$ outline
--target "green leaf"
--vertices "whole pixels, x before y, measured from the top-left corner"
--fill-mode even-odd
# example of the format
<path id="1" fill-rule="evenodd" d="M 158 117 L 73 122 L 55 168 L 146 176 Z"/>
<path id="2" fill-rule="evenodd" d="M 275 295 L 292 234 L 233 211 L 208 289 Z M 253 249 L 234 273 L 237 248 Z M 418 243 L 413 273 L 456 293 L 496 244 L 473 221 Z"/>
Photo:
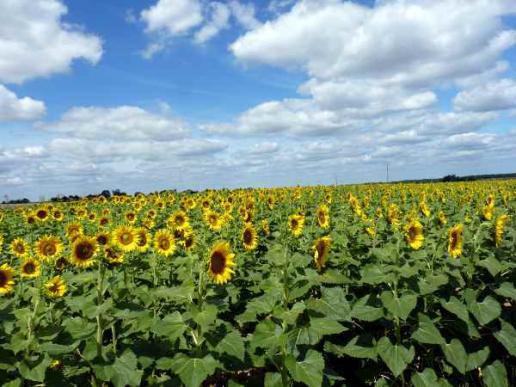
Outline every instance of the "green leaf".
<path id="1" fill-rule="evenodd" d="M 469 354 L 468 355 L 466 367 L 466 371 L 470 371 L 476 368 L 478 368 L 482 366 L 487 359 L 489 355 L 490 351 L 488 346 L 487 348 L 487 346 L 482 349 L 476 352 Z"/>
<path id="2" fill-rule="evenodd" d="M 499 288 L 495 290 L 495 293 L 504 297 L 510 298 L 515 301 L 516 301 L 516 290 L 512 284 L 508 282 L 505 282 L 501 284 Z"/>
<path id="3" fill-rule="evenodd" d="M 466 352 L 461 342 L 457 339 L 452 339 L 450 343 L 442 345 L 442 347 L 446 360 L 458 370 L 461 374 L 465 374 L 467 365 L 468 357 Z"/>
<path id="4" fill-rule="evenodd" d="M 77 347 L 79 343 L 77 342 L 70 345 L 64 345 L 56 344 L 49 342 L 41 344 L 41 351 L 53 356 L 55 355 L 59 355 L 73 352 Z"/>
<path id="5" fill-rule="evenodd" d="M 418 313 L 419 328 L 412 334 L 412 338 L 424 344 L 434 344 L 441 345 L 446 343 L 445 340 L 430 318 L 424 314 Z"/>
<path id="6" fill-rule="evenodd" d="M 325 351 L 327 351 L 336 354 L 337 356 L 341 356 L 345 355 L 356 358 L 376 359 L 377 357 L 376 343 L 372 337 L 367 335 L 362 335 L 360 336 L 356 336 L 348 342 L 345 346 L 341 346 L 334 344 L 330 342 L 326 342 L 324 347 Z"/>
<path id="7" fill-rule="evenodd" d="M 126 350 L 120 357 L 116 358 L 114 363 L 111 367 L 112 371 L 112 375 L 110 379 L 115 386 L 115 387 L 134 386 L 139 386 L 141 382 L 141 378 L 143 374 L 142 370 L 137 369 L 137 359 L 135 354 L 129 350 Z"/>
<path id="8" fill-rule="evenodd" d="M 417 301 L 417 296 L 412 294 L 408 295 L 404 295 L 399 298 L 389 291 L 385 291 L 380 295 L 381 299 L 384 306 L 393 316 L 406 320 L 412 310 L 416 307 Z"/>
<path id="9" fill-rule="evenodd" d="M 279 345 L 278 341 L 282 331 L 281 327 L 276 324 L 270 320 L 266 320 L 261 322 L 257 325 L 253 334 L 252 335 L 251 346 L 254 348 L 275 348 Z"/>
<path id="10" fill-rule="evenodd" d="M 345 298 L 344 289 L 340 288 L 322 288 L 322 297 L 319 299 L 309 299 L 306 306 L 310 309 L 323 314 L 327 317 L 336 320 L 346 320 L 349 318 L 350 308 L 349 304 Z"/>
<path id="11" fill-rule="evenodd" d="M 180 313 L 176 311 L 177 312 L 167 315 L 162 319 L 154 323 L 151 329 L 151 331 L 157 335 L 167 337 L 170 341 L 174 342 L 178 338 L 184 333 L 187 327 Z"/>
<path id="12" fill-rule="evenodd" d="M 418 372 L 414 373 L 411 379 L 412 383 L 414 387 L 432 387 L 437 386 L 444 387 L 451 386 L 447 381 L 441 378 L 438 378 L 435 372 L 432 368 L 427 368 L 422 372 Z"/>
<path id="13" fill-rule="evenodd" d="M 487 387 L 508 387 L 508 381 L 507 372 L 505 366 L 498 359 L 490 365 L 482 369 L 482 374 L 484 382 Z"/>
<path id="14" fill-rule="evenodd" d="M 438 274 L 436 275 L 431 275 L 421 279 L 418 282 L 418 286 L 420 290 L 420 295 L 424 295 L 432 293 L 438 290 L 442 286 L 448 283 L 450 279 L 446 275 L 442 274 Z"/>
<path id="15" fill-rule="evenodd" d="M 243 339 L 238 332 L 234 331 L 227 334 L 221 341 L 217 343 L 216 351 L 220 353 L 226 353 L 237 358 L 242 361 L 244 360 L 245 348 Z"/>
<path id="16" fill-rule="evenodd" d="M 177 354 L 170 363 L 170 369 L 177 374 L 186 387 L 198 387 L 204 380 L 215 372 L 218 367 L 222 368 L 222 365 L 210 355 L 208 355 L 202 358 L 191 358 L 184 354 Z"/>
<path id="17" fill-rule="evenodd" d="M 194 315 L 194 321 L 200 326 L 203 331 L 206 331 L 216 321 L 218 310 L 217 306 L 211 305 L 204 305 L 204 309 Z"/>
<path id="18" fill-rule="evenodd" d="M 503 265 L 495 258 L 491 256 L 483 260 L 479 261 L 477 265 L 486 268 L 493 277 L 494 277 L 504 269 Z"/>
<path id="19" fill-rule="evenodd" d="M 491 296 L 487 296 L 482 302 L 471 302 L 469 305 L 469 309 L 481 325 L 485 325 L 492 321 L 500 316 L 501 312 L 501 308 L 499 303 Z"/>
<path id="20" fill-rule="evenodd" d="M 285 360 L 285 364 L 290 374 L 295 381 L 303 383 L 310 387 L 319 387 L 322 385 L 324 365 L 324 360 L 321 354 L 314 350 L 308 350 L 304 360 L 299 363 L 294 356 L 289 354 Z"/>
<path id="21" fill-rule="evenodd" d="M 389 274 L 385 267 L 378 265 L 371 264 L 371 265 L 364 266 L 364 268 L 360 270 L 361 276 L 361 282 L 367 284 L 376 285 L 382 283 L 386 283 L 390 282 L 392 278 L 392 274 Z"/>
<path id="22" fill-rule="evenodd" d="M 499 342 L 504 346 L 511 355 L 516 357 L 516 329 L 510 324 L 501 319 L 501 329 L 497 332 L 493 334 Z"/>
<path id="23" fill-rule="evenodd" d="M 352 309 L 351 314 L 352 317 L 359 320 L 371 322 L 379 319 L 384 316 L 384 312 L 382 308 L 378 308 L 368 305 L 367 304 L 370 296 L 364 296 L 355 303 Z"/>
<path id="24" fill-rule="evenodd" d="M 388 338 L 384 336 L 378 342 L 376 348 L 379 355 L 392 372 L 395 377 L 399 376 L 407 367 L 411 363 L 413 359 L 415 354 L 414 347 L 411 346 L 410 349 L 408 349 L 402 345 L 393 345 Z"/>
<path id="25" fill-rule="evenodd" d="M 265 374 L 264 385 L 264 387 L 283 387 L 282 378 L 280 373 L 273 373 L 269 372 Z"/>
<path id="26" fill-rule="evenodd" d="M 73 317 L 65 320 L 64 324 L 66 332 L 67 332 L 71 335 L 73 339 L 84 339 L 94 334 L 97 326 L 93 323 L 89 322 L 85 319 L 78 317 Z"/>
<path id="27" fill-rule="evenodd" d="M 467 307 L 460 301 L 455 297 L 453 295 L 449 300 L 448 302 L 443 302 L 445 301 L 441 300 L 441 305 L 448 311 L 454 314 L 458 317 L 463 321 L 467 323 L 469 322 L 469 316 Z"/>
<path id="28" fill-rule="evenodd" d="M 25 360 L 19 363 L 18 368 L 21 376 L 26 379 L 33 381 L 40 382 L 44 382 L 45 378 L 45 374 L 47 369 L 51 362 L 51 360 L 46 354 L 34 362 Z"/>

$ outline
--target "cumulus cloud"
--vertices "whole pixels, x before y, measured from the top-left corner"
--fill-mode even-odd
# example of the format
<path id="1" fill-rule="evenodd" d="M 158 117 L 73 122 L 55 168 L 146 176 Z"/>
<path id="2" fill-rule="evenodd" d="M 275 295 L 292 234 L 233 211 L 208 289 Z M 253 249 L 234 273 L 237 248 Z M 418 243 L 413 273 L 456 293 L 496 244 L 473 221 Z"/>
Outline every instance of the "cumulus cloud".
<path id="1" fill-rule="evenodd" d="M 483 111 L 492 111 L 516 108 L 516 81 L 512 79 L 499 79 L 501 80 L 494 81 L 469 89 L 462 91 L 455 97 L 453 102 L 455 107 L 460 110 Z"/>
<path id="2" fill-rule="evenodd" d="M 168 115 L 153 113 L 136 106 L 121 106 L 110 108 L 92 106 L 90 107 L 75 107 L 64 113 L 59 121 L 42 125 L 44 129 L 61 133 L 73 137 L 100 141 L 106 139 L 113 139 L 121 141 L 142 140 L 165 141 L 184 137 L 188 132 L 188 128 L 183 121 Z"/>
<path id="3" fill-rule="evenodd" d="M 0 121 L 31 120 L 37 119 L 43 116 L 46 110 L 45 105 L 42 101 L 35 100 L 28 97 L 18 98 L 15 93 L 9 90 L 1 84 L 0 86 Z"/>
<path id="4" fill-rule="evenodd" d="M 67 7 L 59 0 L 8 0 L 0 2 L 0 82 L 9 83 L 19 83 L 34 78 L 47 76 L 68 71 L 73 61 L 77 59 L 83 59 L 94 64 L 98 62 L 102 55 L 102 42 L 97 36 L 85 32 L 79 27 L 66 23 L 61 20 L 67 13 Z"/>
<path id="5" fill-rule="evenodd" d="M 192 0 L 159 0 L 154 5 L 141 11 L 140 19 L 145 25 L 145 31 L 151 38 L 150 42 L 142 52 L 143 57 L 148 59 L 168 46 L 171 40 L 180 36 L 186 36 L 192 39 L 196 44 L 203 44 L 217 35 L 223 30 L 229 28 L 232 17 L 240 26 L 246 29 L 257 28 L 261 24 L 255 17 L 255 9 L 253 3 L 242 3 L 236 0 L 232 0 L 228 2 Z"/>

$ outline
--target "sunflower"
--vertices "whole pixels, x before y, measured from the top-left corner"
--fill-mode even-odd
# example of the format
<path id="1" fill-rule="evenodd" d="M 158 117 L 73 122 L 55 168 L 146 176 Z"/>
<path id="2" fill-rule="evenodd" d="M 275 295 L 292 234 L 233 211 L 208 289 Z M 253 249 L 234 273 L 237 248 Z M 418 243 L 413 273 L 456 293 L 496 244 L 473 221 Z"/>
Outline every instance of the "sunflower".
<path id="1" fill-rule="evenodd" d="M 288 226 L 293 235 L 297 237 L 301 235 L 302 232 L 304 227 L 305 219 L 304 215 L 299 214 L 295 214 L 288 217 Z"/>
<path id="2" fill-rule="evenodd" d="M 103 227 L 107 226 L 110 222 L 110 221 L 109 217 L 105 216 L 101 216 L 103 217 L 99 218 L 98 222 L 101 227 Z"/>
<path id="3" fill-rule="evenodd" d="M 182 242 L 185 249 L 187 251 L 192 250 L 195 245 L 195 237 L 194 233 L 192 229 L 187 229 L 189 230 L 185 233 L 184 238 Z"/>
<path id="4" fill-rule="evenodd" d="M 116 228 L 113 233 L 114 241 L 119 248 L 125 252 L 129 252 L 135 250 L 138 246 L 138 235 L 135 228 L 131 226 L 121 225 Z"/>
<path id="5" fill-rule="evenodd" d="M 30 213 L 28 214 L 27 214 L 25 219 L 26 219 L 27 224 L 34 224 L 36 222 L 36 218 L 34 214 Z"/>
<path id="6" fill-rule="evenodd" d="M 485 220 L 491 220 L 493 216 L 493 211 L 494 207 L 486 205 L 486 206 L 483 207 L 482 211 L 482 215 Z"/>
<path id="7" fill-rule="evenodd" d="M 505 225 L 509 218 L 508 215 L 505 214 L 498 217 L 495 222 L 495 244 L 497 248 L 501 245 L 503 238 L 503 236 Z"/>
<path id="8" fill-rule="evenodd" d="M 329 227 L 330 223 L 329 215 L 329 211 L 328 207 L 324 204 L 323 204 L 318 207 L 316 214 L 318 223 L 321 228 L 326 229 Z"/>
<path id="9" fill-rule="evenodd" d="M 70 261 L 76 266 L 82 268 L 86 268 L 91 266 L 94 264 L 96 255 L 98 250 L 98 247 L 96 239 L 92 237 L 82 236 L 75 240 L 72 246 L 71 251 Z"/>
<path id="10" fill-rule="evenodd" d="M 26 258 L 21 265 L 20 269 L 20 273 L 22 277 L 29 278 L 35 278 L 40 276 L 41 272 L 41 265 L 39 261 L 35 259 L 31 258 Z"/>
<path id="11" fill-rule="evenodd" d="M 150 245 L 150 236 L 148 232 L 144 227 L 139 227 L 141 228 L 136 229 L 137 237 L 138 235 L 137 250 L 140 252 L 146 252 L 148 249 Z"/>
<path id="12" fill-rule="evenodd" d="M 16 238 L 11 242 L 10 246 L 10 250 L 12 254 L 19 258 L 23 258 L 27 255 L 29 251 L 29 247 L 27 243 L 21 238 Z"/>
<path id="13" fill-rule="evenodd" d="M 267 219 L 263 219 L 261 222 L 262 229 L 265 236 L 268 236 L 270 233 L 270 228 L 269 221 Z"/>
<path id="14" fill-rule="evenodd" d="M 105 246 L 111 243 L 111 235 L 110 233 L 105 231 L 102 231 L 97 234 L 95 239 L 96 239 L 97 244 L 101 246 Z"/>
<path id="15" fill-rule="evenodd" d="M 44 284 L 44 290 L 47 296 L 51 298 L 58 298 L 63 297 L 67 290 L 68 289 L 66 283 L 62 278 L 61 276 L 55 276 Z"/>
<path id="16" fill-rule="evenodd" d="M 399 224 L 400 220 L 399 219 L 400 214 L 399 213 L 399 208 L 394 204 L 390 204 L 387 210 L 387 219 L 389 223 L 390 224 L 394 227 L 396 228 Z"/>
<path id="17" fill-rule="evenodd" d="M 57 259 L 54 266 L 55 266 L 56 270 L 62 272 L 66 267 L 69 263 L 67 259 L 65 257 L 61 257 Z"/>
<path id="18" fill-rule="evenodd" d="M 216 212 L 211 210 L 207 210 L 204 214 L 204 218 L 210 229 L 214 231 L 217 231 L 221 229 L 223 225 L 223 221 L 220 215 Z"/>
<path id="19" fill-rule="evenodd" d="M 44 236 L 36 241 L 35 246 L 36 253 L 39 259 L 46 261 L 46 262 L 53 261 L 58 258 L 61 253 L 63 249 L 63 245 L 61 241 L 57 237 L 53 236 Z"/>
<path id="20" fill-rule="evenodd" d="M 167 257 L 175 252 L 176 246 L 174 238 L 171 232 L 167 230 L 163 229 L 157 231 L 154 236 L 154 247 L 155 251 L 164 256 Z"/>
<path id="21" fill-rule="evenodd" d="M 119 250 L 118 250 L 113 246 L 109 246 L 104 249 L 105 254 L 105 257 L 109 264 L 116 265 L 123 263 L 125 258 L 123 252 Z"/>
<path id="22" fill-rule="evenodd" d="M 13 289 L 14 284 L 15 284 L 13 279 L 14 275 L 14 269 L 7 264 L 5 263 L 0 266 L 0 295 L 4 295 L 10 293 Z"/>
<path id="23" fill-rule="evenodd" d="M 0 233 L 0 253 L 2 253 L 3 249 L 4 239 L 2 235 Z"/>
<path id="24" fill-rule="evenodd" d="M 133 224 L 136 222 L 137 218 L 136 214 L 132 211 L 128 212 L 125 215 L 126 220 L 130 223 Z"/>
<path id="25" fill-rule="evenodd" d="M 235 255 L 231 251 L 229 243 L 225 241 L 218 241 L 211 249 L 209 257 L 209 266 L 208 273 L 211 279 L 217 284 L 223 284 L 230 280 L 234 272 L 233 268 L 235 265 L 234 259 Z"/>
<path id="26" fill-rule="evenodd" d="M 443 225 L 447 224 L 447 219 L 445 214 L 441 209 L 438 214 L 438 220 L 441 225 Z"/>
<path id="27" fill-rule="evenodd" d="M 242 232 L 242 237 L 241 235 L 243 245 L 244 245 L 245 250 L 250 251 L 255 250 L 258 245 L 258 238 L 256 230 L 252 224 L 251 223 L 247 223 L 244 228 Z"/>
<path id="28" fill-rule="evenodd" d="M 417 250 L 423 245 L 424 238 L 423 233 L 423 225 L 417 220 L 415 219 L 405 226 L 405 233 L 406 240 L 409 245 L 412 249 Z"/>
<path id="29" fill-rule="evenodd" d="M 370 237 L 374 238 L 376 235 L 376 229 L 374 225 L 368 225 L 370 226 L 366 226 L 365 230 Z"/>
<path id="30" fill-rule="evenodd" d="M 71 223 L 66 226 L 66 234 L 69 239 L 73 239 L 75 237 L 79 235 L 82 235 L 83 231 L 83 228 L 81 224 L 79 223 Z"/>
<path id="31" fill-rule="evenodd" d="M 419 205 L 419 208 L 421 212 L 425 217 L 429 217 L 430 215 L 430 210 L 426 202 L 425 201 L 421 201 Z"/>
<path id="32" fill-rule="evenodd" d="M 58 209 L 56 209 L 52 214 L 53 219 L 57 221 L 62 221 L 64 219 L 64 215 L 62 211 Z"/>
<path id="33" fill-rule="evenodd" d="M 35 213 L 36 219 L 39 221 L 45 221 L 48 219 L 49 215 L 49 213 L 47 209 L 42 207 L 40 208 L 38 208 Z"/>
<path id="34" fill-rule="evenodd" d="M 462 254 L 463 244 L 463 224 L 458 224 L 449 230 L 449 234 L 448 241 L 449 239 L 448 250 L 449 254 L 454 258 L 459 256 Z"/>
<path id="35" fill-rule="evenodd" d="M 184 211 L 180 210 L 171 215 L 172 216 L 168 219 L 172 224 L 173 229 L 174 228 L 182 228 L 187 227 L 189 223 L 189 219 L 187 215 Z"/>
<path id="36" fill-rule="evenodd" d="M 329 236 L 325 236 L 317 239 L 314 243 L 312 247 L 314 251 L 314 261 L 316 266 L 318 270 L 320 270 L 325 267 L 332 240 Z"/>

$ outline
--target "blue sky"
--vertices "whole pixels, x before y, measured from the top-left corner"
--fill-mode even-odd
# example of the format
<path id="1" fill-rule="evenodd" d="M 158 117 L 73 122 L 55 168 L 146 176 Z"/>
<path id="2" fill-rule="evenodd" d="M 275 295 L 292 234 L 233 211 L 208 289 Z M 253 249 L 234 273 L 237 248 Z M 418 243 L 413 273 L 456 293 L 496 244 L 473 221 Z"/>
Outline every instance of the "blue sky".
<path id="1" fill-rule="evenodd" d="M 334 0 L 209 1 L 201 0 L 92 1 L 70 0 L 13 0 L 0 3 L 0 112 L 0 196 L 36 198 L 62 194 L 84 194 L 118 188 L 132 192 L 171 188 L 195 188 L 347 183 L 383 180 L 387 161 L 394 179 L 437 177 L 450 173 L 463 174 L 514 172 L 516 135 L 516 5 L 506 1 L 394 0 L 353 2 Z"/>

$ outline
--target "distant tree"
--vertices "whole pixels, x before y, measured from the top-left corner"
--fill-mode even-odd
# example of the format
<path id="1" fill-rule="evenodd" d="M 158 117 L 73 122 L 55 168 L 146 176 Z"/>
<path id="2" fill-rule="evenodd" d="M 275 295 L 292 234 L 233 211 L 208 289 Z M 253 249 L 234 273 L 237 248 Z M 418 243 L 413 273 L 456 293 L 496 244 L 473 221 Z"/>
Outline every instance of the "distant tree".
<path id="1" fill-rule="evenodd" d="M 453 174 L 451 175 L 447 175 L 442 178 L 442 181 L 445 182 L 450 182 L 459 180 L 457 176 Z"/>
<path id="2" fill-rule="evenodd" d="M 111 196 L 111 194 L 109 190 L 103 190 L 100 195 L 105 197 L 106 198 L 110 198 Z"/>

